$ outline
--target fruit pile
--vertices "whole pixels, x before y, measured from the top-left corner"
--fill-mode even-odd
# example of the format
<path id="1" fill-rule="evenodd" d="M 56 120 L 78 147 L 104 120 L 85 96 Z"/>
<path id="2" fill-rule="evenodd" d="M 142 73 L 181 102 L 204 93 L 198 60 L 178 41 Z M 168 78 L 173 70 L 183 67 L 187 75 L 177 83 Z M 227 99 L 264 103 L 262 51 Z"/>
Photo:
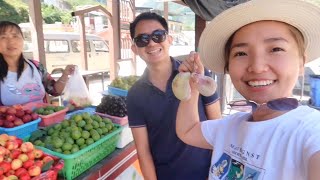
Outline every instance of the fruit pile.
<path id="1" fill-rule="evenodd" d="M 67 107 L 68 107 L 69 111 L 72 111 L 76 109 L 79 109 L 92 105 L 92 100 L 88 97 L 81 97 L 73 96 L 63 101 L 64 106 Z"/>
<path id="2" fill-rule="evenodd" d="M 44 154 L 42 150 L 35 149 L 32 143 L 28 142 L 24 142 L 20 139 L 14 136 L 9 136 L 6 134 L 1 134 L 0 137 L 0 179 L 11 179 L 30 180 L 31 178 L 39 176 L 42 171 L 46 171 L 52 167 L 54 160 L 51 156 Z"/>
<path id="3" fill-rule="evenodd" d="M 0 106 L 0 127 L 11 128 L 22 125 L 26 123 L 30 122 L 39 118 L 39 115 L 35 113 L 30 110 L 24 110 L 19 106 L 11 106 L 13 107 L 5 106 Z"/>
<path id="4" fill-rule="evenodd" d="M 125 97 L 116 96 L 112 95 L 106 95 L 101 99 L 101 103 L 96 107 L 96 112 L 97 112 L 110 115 L 112 116 L 123 117 L 127 115 L 127 110 Z"/>
<path id="5" fill-rule="evenodd" d="M 40 115 L 49 115 L 62 110 L 66 107 L 60 106 L 50 106 L 49 104 L 49 106 L 38 108 L 34 110 L 34 112 Z"/>
<path id="6" fill-rule="evenodd" d="M 126 90 L 129 90 L 132 86 L 139 78 L 140 77 L 132 75 L 130 76 L 118 77 L 113 80 L 110 85 L 114 87 Z"/>
<path id="7" fill-rule="evenodd" d="M 102 118 L 97 115 L 91 115 L 87 112 L 79 114 L 73 115 L 69 120 L 65 120 L 58 124 L 41 129 L 32 133 L 30 139 L 35 145 L 44 147 L 56 152 L 66 154 L 71 154 L 75 153 L 84 148 L 92 144 L 100 139 L 104 136 L 112 132 L 118 128 L 112 124 L 110 119 L 106 118 Z"/>
<path id="8" fill-rule="evenodd" d="M 189 81 L 191 77 L 195 79 L 196 81 L 196 87 L 200 94 L 204 96 L 209 96 L 213 95 L 216 90 L 217 85 L 213 78 L 201 74 L 195 73 L 185 72 L 181 72 L 177 74 L 173 80 L 172 84 L 172 88 L 173 92 L 177 99 L 182 100 L 180 101 L 188 100 L 191 96 L 191 88 L 189 82 Z"/>

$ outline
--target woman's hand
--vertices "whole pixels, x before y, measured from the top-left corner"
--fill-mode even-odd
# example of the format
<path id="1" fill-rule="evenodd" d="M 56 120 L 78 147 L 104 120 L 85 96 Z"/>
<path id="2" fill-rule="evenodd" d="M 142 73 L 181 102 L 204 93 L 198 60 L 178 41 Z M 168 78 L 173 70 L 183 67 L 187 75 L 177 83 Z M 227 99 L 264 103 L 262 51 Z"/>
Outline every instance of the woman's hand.
<path id="1" fill-rule="evenodd" d="M 67 65 L 64 70 L 62 76 L 67 76 L 68 78 L 68 75 L 72 75 L 74 73 L 75 69 L 75 65 Z"/>
<path id="2" fill-rule="evenodd" d="M 204 67 L 200 59 L 200 58 L 199 54 L 193 51 L 188 55 L 188 56 L 182 63 L 179 67 L 179 72 L 188 72 L 193 73 L 204 74 Z"/>

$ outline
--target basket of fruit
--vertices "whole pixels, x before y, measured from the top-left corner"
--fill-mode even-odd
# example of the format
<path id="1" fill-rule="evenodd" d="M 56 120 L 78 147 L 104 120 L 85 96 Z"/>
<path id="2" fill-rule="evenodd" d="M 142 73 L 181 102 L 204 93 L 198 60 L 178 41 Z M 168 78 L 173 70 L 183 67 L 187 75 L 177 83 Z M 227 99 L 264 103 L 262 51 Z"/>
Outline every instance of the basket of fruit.
<path id="1" fill-rule="evenodd" d="M 113 121 L 112 122 L 120 125 L 124 125 L 128 124 L 127 110 L 126 105 L 126 97 L 117 96 L 111 95 L 107 95 L 102 97 L 101 102 L 96 108 L 96 114 L 97 114 L 104 117 L 109 118 Z"/>
<path id="2" fill-rule="evenodd" d="M 38 114 L 34 113 L 30 110 L 23 110 L 22 107 L 18 106 L 1 106 L 0 109 L 0 134 L 6 134 L 19 137 L 19 138 L 23 138 L 30 135 L 33 131 L 37 130 L 39 124 L 41 120 Z"/>
<path id="3" fill-rule="evenodd" d="M 45 103 L 29 103 L 23 106 L 24 109 L 29 109 L 38 114 L 40 115 L 41 121 L 39 124 L 39 126 L 43 127 L 47 126 L 61 122 L 64 118 L 69 107 L 57 106 Z"/>
<path id="4" fill-rule="evenodd" d="M 44 153 L 42 150 L 34 148 L 34 145 L 30 142 L 24 142 L 20 139 L 15 136 L 10 136 L 6 134 L 0 134 L 0 155 L 1 159 L 0 166 L 0 179 L 20 179 L 45 180 L 53 180 L 57 179 L 58 172 L 62 169 L 64 165 L 63 160 L 48 154 Z"/>
<path id="5" fill-rule="evenodd" d="M 58 124 L 39 129 L 39 130 L 31 134 L 30 141 L 32 142 L 46 153 L 56 156 L 64 160 L 64 167 L 62 173 L 68 180 L 75 178 L 114 151 L 122 129 L 121 125 L 114 124 L 108 119 L 99 116 L 94 114 L 80 112 L 71 116 L 69 120 L 65 120 Z"/>
<path id="6" fill-rule="evenodd" d="M 114 79 L 108 87 L 108 93 L 112 95 L 125 96 L 127 96 L 128 91 L 132 86 L 139 78 L 139 76 L 136 76 L 132 75 L 130 76 L 118 77 Z"/>

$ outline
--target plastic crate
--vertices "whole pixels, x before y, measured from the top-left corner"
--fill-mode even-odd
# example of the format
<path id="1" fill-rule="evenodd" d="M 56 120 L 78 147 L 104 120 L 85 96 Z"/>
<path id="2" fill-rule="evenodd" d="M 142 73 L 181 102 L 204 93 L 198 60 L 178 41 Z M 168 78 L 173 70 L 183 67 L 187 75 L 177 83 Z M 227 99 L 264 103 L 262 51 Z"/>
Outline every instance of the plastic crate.
<path id="1" fill-rule="evenodd" d="M 94 114 L 95 112 L 96 107 L 94 106 L 90 106 L 83 109 L 79 110 L 77 110 L 73 111 L 66 114 L 65 119 L 68 119 L 72 116 L 76 114 L 86 113 L 84 112 L 86 112 L 90 114 Z"/>
<path id="2" fill-rule="evenodd" d="M 35 120 L 19 126 L 11 128 L 6 128 L 0 127 L 0 134 L 6 134 L 14 136 L 18 136 L 16 137 L 23 139 L 28 136 L 30 136 L 32 132 L 36 131 L 41 120 L 40 118 L 39 118 Z"/>
<path id="3" fill-rule="evenodd" d="M 73 154 L 67 155 L 52 151 L 46 148 L 38 146 L 36 147 L 42 150 L 46 153 L 60 158 L 64 160 L 64 167 L 62 171 L 62 175 L 68 180 L 70 180 L 78 176 L 97 163 L 113 152 L 116 148 L 117 143 L 121 132 L 123 128 L 120 125 L 114 124 L 117 128 L 116 130 L 107 135 L 103 137 L 99 140 L 83 149 Z"/>
<path id="4" fill-rule="evenodd" d="M 127 96 L 128 92 L 128 90 L 125 90 L 111 86 L 109 84 L 108 89 L 108 93 L 111 95 L 123 96 Z"/>
<path id="5" fill-rule="evenodd" d="M 112 115 L 96 112 L 95 112 L 96 114 L 102 117 L 105 117 L 111 119 L 113 123 L 115 123 L 123 126 L 124 125 L 128 124 L 128 116 L 120 117 L 114 116 L 110 116 Z"/>
<path id="6" fill-rule="evenodd" d="M 60 122 L 65 119 L 64 118 L 66 114 L 67 110 L 68 112 L 68 107 L 65 107 L 65 108 L 61 110 L 51 114 L 47 115 L 39 115 L 42 120 L 41 121 L 39 124 L 39 126 L 44 127 L 49 126 Z M 25 105 L 24 104 L 23 109 L 29 109 L 34 111 L 36 109 L 49 106 L 57 106 L 55 105 L 44 103 L 29 103 Z"/>

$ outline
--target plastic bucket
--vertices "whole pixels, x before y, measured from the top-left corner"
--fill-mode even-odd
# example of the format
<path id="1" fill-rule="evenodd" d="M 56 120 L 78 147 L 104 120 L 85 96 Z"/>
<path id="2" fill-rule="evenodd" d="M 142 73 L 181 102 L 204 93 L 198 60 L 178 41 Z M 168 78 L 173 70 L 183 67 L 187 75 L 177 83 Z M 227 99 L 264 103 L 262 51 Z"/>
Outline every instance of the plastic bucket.
<path id="1" fill-rule="evenodd" d="M 310 75 L 309 81 L 310 85 L 310 92 L 311 102 L 313 106 L 315 106 L 320 107 L 320 75 Z"/>

